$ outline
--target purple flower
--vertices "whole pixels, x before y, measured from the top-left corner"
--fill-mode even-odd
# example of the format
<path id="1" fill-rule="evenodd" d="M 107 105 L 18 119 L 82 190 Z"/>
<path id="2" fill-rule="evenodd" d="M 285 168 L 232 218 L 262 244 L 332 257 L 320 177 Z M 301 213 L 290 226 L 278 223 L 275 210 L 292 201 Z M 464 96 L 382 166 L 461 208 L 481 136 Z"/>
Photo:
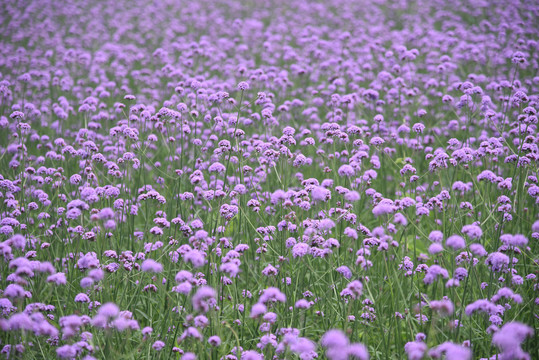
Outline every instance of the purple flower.
<path id="1" fill-rule="evenodd" d="M 286 296 L 278 289 L 274 287 L 270 287 L 266 289 L 265 289 L 259 299 L 260 304 L 261 303 L 266 304 L 269 302 L 280 302 L 284 303 L 286 300 Z"/>
<path id="2" fill-rule="evenodd" d="M 159 263 L 152 259 L 146 259 L 142 264 L 141 268 L 144 272 L 148 272 L 159 273 L 163 271 L 163 265 Z"/>
<path id="3" fill-rule="evenodd" d="M 190 250 L 183 255 L 183 260 L 186 262 L 190 262 L 196 268 L 198 268 L 204 266 L 205 262 L 206 262 L 204 254 L 197 250 Z"/>
<path id="4" fill-rule="evenodd" d="M 470 250 L 474 255 L 482 257 L 489 255 L 481 244 L 479 244 L 475 243 L 470 245 Z"/>
<path id="5" fill-rule="evenodd" d="M 163 341 L 157 340 L 152 344 L 152 348 L 157 351 L 161 351 L 165 346 L 165 343 Z"/>
<path id="6" fill-rule="evenodd" d="M 298 243 L 294 245 L 292 249 L 292 254 L 294 258 L 301 257 L 302 257 L 309 253 L 310 247 L 308 244 L 304 243 Z"/>
<path id="7" fill-rule="evenodd" d="M 345 349 L 348 345 L 349 341 L 345 334 L 340 330 L 336 329 L 332 329 L 327 331 L 321 338 L 321 345 L 329 349 L 336 348 Z"/>
<path id="8" fill-rule="evenodd" d="M 338 169 L 338 175 L 342 177 L 349 177 L 354 175 L 355 173 L 355 171 L 353 167 L 349 165 L 345 164 L 344 165 L 340 165 L 342 166 Z"/>
<path id="9" fill-rule="evenodd" d="M 503 244 L 519 247 L 524 247 L 528 244 L 528 240 L 524 235 L 518 234 L 513 235 L 509 234 L 502 234 L 500 238 Z"/>
<path id="10" fill-rule="evenodd" d="M 451 235 L 446 241 L 446 245 L 454 250 L 458 250 L 466 247 L 466 245 L 465 241 L 461 236 L 457 235 Z"/>
<path id="11" fill-rule="evenodd" d="M 426 126 L 421 123 L 417 123 L 413 125 L 412 128 L 413 131 L 419 134 L 423 132 Z"/>
<path id="12" fill-rule="evenodd" d="M 74 358 L 77 354 L 77 351 L 75 347 L 71 345 L 64 345 L 56 349 L 57 356 L 62 359 L 70 359 Z"/>
<path id="13" fill-rule="evenodd" d="M 262 270 L 262 274 L 266 276 L 274 276 L 278 274 L 278 270 L 270 264 L 269 264 Z"/>
<path id="14" fill-rule="evenodd" d="M 262 315 L 267 311 L 267 307 L 263 304 L 261 303 L 257 303 L 253 305 L 251 309 L 250 316 L 252 318 L 256 318 Z"/>
<path id="15" fill-rule="evenodd" d="M 359 343 L 353 343 L 348 346 L 347 351 L 348 356 L 352 357 L 352 359 L 367 360 L 369 360 L 370 357 L 367 348 L 363 344 Z"/>
<path id="16" fill-rule="evenodd" d="M 192 304 L 194 309 L 199 312 L 208 312 L 210 308 L 215 301 L 216 293 L 214 289 L 208 286 L 201 286 L 192 298 Z"/>
<path id="17" fill-rule="evenodd" d="M 437 254 L 443 251 L 444 250 L 442 245 L 439 243 L 434 243 L 430 245 L 428 249 L 428 252 L 433 255 Z"/>
<path id="18" fill-rule="evenodd" d="M 494 252 L 490 254 L 489 254 L 486 260 L 485 259 L 485 264 L 489 266 L 490 267 L 492 271 L 498 272 L 507 269 L 507 268 L 509 264 L 509 257 L 506 255 L 500 252 Z"/>
<path id="19" fill-rule="evenodd" d="M 102 316 L 107 318 L 111 318 L 116 317 L 119 313 L 119 309 L 117 305 L 113 303 L 105 303 L 99 307 L 98 312 L 97 310 L 97 315 Z"/>
<path id="20" fill-rule="evenodd" d="M 369 143 L 374 146 L 379 146 L 386 142 L 385 141 L 385 140 L 380 137 L 376 136 L 372 138 Z"/>
<path id="21" fill-rule="evenodd" d="M 407 355 L 409 360 L 419 360 L 423 359 L 426 352 L 428 348 L 426 344 L 422 341 L 416 341 L 412 342 L 409 342 L 405 344 L 404 349 Z"/>
<path id="22" fill-rule="evenodd" d="M 493 336 L 492 343 L 501 349 L 500 359 L 524 359 L 529 358 L 529 355 L 522 350 L 521 345 L 527 337 L 532 337 L 534 333 L 533 328 L 525 324 L 514 321 L 506 324 L 497 332 Z"/>
<path id="23" fill-rule="evenodd" d="M 16 284 L 9 284 L 5 289 L 2 295 L 10 298 L 22 298 L 26 296 L 26 291 L 20 285 Z"/>
<path id="24" fill-rule="evenodd" d="M 331 199 L 331 194 L 330 190 L 326 189 L 325 188 L 320 186 L 317 186 L 312 189 L 311 194 L 313 201 L 318 202 L 325 202 Z"/>
<path id="25" fill-rule="evenodd" d="M 372 211 L 372 212 L 376 218 L 377 217 L 384 215 L 391 214 L 395 209 L 393 205 L 385 202 L 384 202 L 375 206 Z"/>
<path id="26" fill-rule="evenodd" d="M 308 309 L 310 306 L 310 302 L 304 299 L 300 299 L 295 303 L 295 307 L 299 309 Z"/>
<path id="27" fill-rule="evenodd" d="M 449 300 L 435 300 L 430 302 L 430 306 L 432 310 L 438 312 L 440 315 L 445 316 L 452 315 L 454 310 L 454 308 L 453 303 Z"/>
<path id="28" fill-rule="evenodd" d="M 220 340 L 219 336 L 214 335 L 214 336 L 209 337 L 208 342 L 211 346 L 217 347 L 221 345 L 221 338 Z"/>
<path id="29" fill-rule="evenodd" d="M 82 293 L 80 293 L 75 296 L 75 302 L 79 302 L 88 303 L 90 302 L 90 298 L 86 294 Z"/>
<path id="30" fill-rule="evenodd" d="M 357 299 L 362 295 L 363 287 L 362 283 L 358 280 L 354 280 L 347 285 L 345 289 L 340 293 L 341 297 L 343 297 L 347 296 L 353 299 Z"/>
<path id="31" fill-rule="evenodd" d="M 356 191 L 348 191 L 348 192 L 344 194 L 344 198 L 346 201 L 353 202 L 360 200 L 360 194 Z"/>
<path id="32" fill-rule="evenodd" d="M 466 225 L 461 229 L 462 233 L 466 235 L 471 239 L 475 240 L 480 238 L 481 237 L 483 232 L 482 231 L 480 227 L 476 225 Z"/>
<path id="33" fill-rule="evenodd" d="M 181 270 L 176 274 L 175 279 L 176 282 L 179 283 L 186 281 L 190 281 L 194 278 L 193 277 L 192 273 L 186 270 Z"/>
<path id="34" fill-rule="evenodd" d="M 10 238 L 9 241 L 13 247 L 17 249 L 24 250 L 24 249 L 26 245 L 26 239 L 23 235 L 17 234 L 16 234 Z"/>
<path id="35" fill-rule="evenodd" d="M 431 265 L 428 269 L 424 279 L 424 283 L 427 284 L 431 284 L 435 281 L 438 276 L 442 276 L 445 280 L 449 275 L 447 270 L 443 268 L 438 265 Z"/>
<path id="36" fill-rule="evenodd" d="M 249 84 L 247 82 L 243 81 L 239 83 L 238 84 L 238 89 L 242 90 L 243 91 L 248 90 L 249 88 Z"/>
<path id="37" fill-rule="evenodd" d="M 441 243 L 443 240 L 443 234 L 441 231 L 435 230 L 429 234 L 429 240 L 436 243 Z"/>
<path id="38" fill-rule="evenodd" d="M 57 285 L 63 285 L 67 284 L 67 280 L 65 274 L 63 273 L 57 273 L 47 277 L 47 282 L 51 283 L 55 283 Z"/>
<path id="39" fill-rule="evenodd" d="M 475 312 L 480 311 L 478 312 L 483 312 L 489 314 L 496 314 L 499 310 L 497 306 L 491 302 L 486 299 L 479 299 L 470 304 L 466 306 L 465 311 L 466 315 L 470 316 Z"/>
<path id="40" fill-rule="evenodd" d="M 470 360 L 472 357 L 472 352 L 470 348 L 450 342 L 445 342 L 432 349 L 428 351 L 429 356 L 436 358 L 441 358 L 443 353 L 445 355 L 445 360 Z"/>
<path id="41" fill-rule="evenodd" d="M 289 346 L 291 351 L 297 354 L 302 358 L 311 358 L 313 353 L 316 349 L 316 344 L 312 341 L 306 338 L 296 337 L 292 334 L 286 334 L 283 342 L 287 342 Z"/>
<path id="42" fill-rule="evenodd" d="M 220 174 L 224 173 L 226 169 L 225 166 L 218 162 L 214 162 L 216 163 L 212 163 L 209 167 L 208 170 L 211 174 L 211 172 L 215 172 Z"/>
<path id="43" fill-rule="evenodd" d="M 236 277 L 237 275 L 240 271 L 239 267 L 236 263 L 232 262 L 229 262 L 222 264 L 219 269 L 223 272 L 227 274 L 232 277 Z"/>
<path id="44" fill-rule="evenodd" d="M 352 271 L 346 266 L 344 265 L 337 268 L 336 271 L 342 275 L 347 279 L 350 279 L 352 276 Z"/>

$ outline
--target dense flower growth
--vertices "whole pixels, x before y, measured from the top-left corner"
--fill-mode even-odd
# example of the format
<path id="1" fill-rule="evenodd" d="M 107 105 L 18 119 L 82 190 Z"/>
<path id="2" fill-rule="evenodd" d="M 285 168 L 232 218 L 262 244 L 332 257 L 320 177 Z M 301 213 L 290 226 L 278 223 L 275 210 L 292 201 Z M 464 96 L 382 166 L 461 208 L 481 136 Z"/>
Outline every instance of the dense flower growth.
<path id="1" fill-rule="evenodd" d="M 329 0 L 101 1 L 2 1 L 0 8 L 0 357 L 12 359 L 331 359 L 539 359 L 538 321 L 539 209 L 539 137 L 537 129 L 539 102 L 539 5 L 533 1 L 373 1 Z"/>

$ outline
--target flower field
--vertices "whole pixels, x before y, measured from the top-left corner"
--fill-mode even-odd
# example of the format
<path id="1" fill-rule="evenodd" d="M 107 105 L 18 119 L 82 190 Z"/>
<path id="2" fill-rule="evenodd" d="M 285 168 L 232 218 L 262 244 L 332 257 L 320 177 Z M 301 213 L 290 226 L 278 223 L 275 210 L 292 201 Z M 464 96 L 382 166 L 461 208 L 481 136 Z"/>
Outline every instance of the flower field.
<path id="1" fill-rule="evenodd" d="M 275 0 L 127 1 L 20 0 L 0 2 L 0 359 L 203 359 L 218 360 L 299 359 L 448 359 L 539 359 L 539 130 L 539 2 L 522 0 L 296 1 Z"/>

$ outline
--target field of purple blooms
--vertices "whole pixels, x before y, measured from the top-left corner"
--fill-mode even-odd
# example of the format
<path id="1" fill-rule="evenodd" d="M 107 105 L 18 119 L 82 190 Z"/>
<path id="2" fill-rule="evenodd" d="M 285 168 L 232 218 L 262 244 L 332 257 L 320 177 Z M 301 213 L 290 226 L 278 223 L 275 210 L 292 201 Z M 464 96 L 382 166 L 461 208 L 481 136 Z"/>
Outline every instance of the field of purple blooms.
<path id="1" fill-rule="evenodd" d="M 19 0 L 0 3 L 0 359 L 244 359 L 411 359 L 539 359 L 539 135 L 537 130 L 539 103 L 539 2 L 522 0 L 296 1 L 276 0 L 128 1 Z"/>

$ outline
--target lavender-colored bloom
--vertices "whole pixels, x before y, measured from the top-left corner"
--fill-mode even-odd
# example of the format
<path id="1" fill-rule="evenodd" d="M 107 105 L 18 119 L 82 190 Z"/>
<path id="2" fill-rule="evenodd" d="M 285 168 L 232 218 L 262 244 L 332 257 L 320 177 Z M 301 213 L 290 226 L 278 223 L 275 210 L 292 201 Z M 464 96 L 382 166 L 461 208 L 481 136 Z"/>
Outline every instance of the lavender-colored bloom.
<path id="1" fill-rule="evenodd" d="M 152 344 L 152 348 L 157 351 L 161 351 L 165 346 L 165 343 L 163 341 L 157 340 Z"/>
<path id="2" fill-rule="evenodd" d="M 441 300 L 437 301 L 435 300 L 430 302 L 430 306 L 432 310 L 438 312 L 440 315 L 445 316 L 452 315 L 454 310 L 454 308 L 453 303 L 449 300 Z"/>
<path id="3" fill-rule="evenodd" d="M 377 217 L 388 214 L 392 213 L 394 210 L 394 206 L 390 204 L 386 203 L 380 203 L 373 208 L 372 213 Z"/>
<path id="4" fill-rule="evenodd" d="M 104 317 L 111 318 L 116 317 L 119 313 L 119 309 L 117 305 L 113 303 L 105 303 L 99 307 L 97 314 Z"/>
<path id="5" fill-rule="evenodd" d="M 308 309 L 310 306 L 310 302 L 304 299 L 300 299 L 295 303 L 295 307 L 299 309 Z"/>
<path id="6" fill-rule="evenodd" d="M 439 243 L 434 243 L 430 245 L 428 249 L 428 252 L 433 255 L 437 254 L 443 251 L 444 250 L 442 245 Z"/>
<path id="7" fill-rule="evenodd" d="M 492 343 L 501 349 L 500 359 L 522 359 L 529 358 L 529 355 L 525 353 L 521 347 L 521 345 L 527 337 L 533 336 L 534 332 L 533 328 L 525 324 L 514 321 L 506 324 L 497 332 L 493 336 Z"/>
<path id="8" fill-rule="evenodd" d="M 338 175 L 343 177 L 346 176 L 346 177 L 353 176 L 355 173 L 355 171 L 353 167 L 349 165 L 345 164 L 346 165 L 341 165 L 341 166 L 338 170 Z"/>
<path id="9" fill-rule="evenodd" d="M 81 302 L 88 303 L 90 302 L 90 298 L 86 294 L 82 293 L 80 293 L 75 296 L 75 302 Z"/>
<path id="10" fill-rule="evenodd" d="M 292 247 L 292 254 L 294 258 L 301 257 L 302 257 L 309 253 L 310 247 L 308 244 L 304 243 L 298 243 Z"/>
<path id="11" fill-rule="evenodd" d="M 63 273 L 57 273 L 47 277 L 47 282 L 51 283 L 55 283 L 57 285 L 63 285 L 67 284 L 67 280 L 65 274 Z"/>
<path id="12" fill-rule="evenodd" d="M 262 274 L 266 276 L 274 276 L 278 274 L 278 270 L 270 264 L 269 264 L 262 270 Z"/>
<path id="13" fill-rule="evenodd" d="M 470 348 L 450 342 L 446 342 L 428 351 L 429 356 L 436 358 L 441 358 L 442 354 L 445 354 L 445 359 L 450 360 L 470 360 L 472 357 L 472 352 Z"/>
<path id="14" fill-rule="evenodd" d="M 348 346 L 347 350 L 348 356 L 349 356 L 353 359 L 365 360 L 369 360 L 370 357 L 367 349 L 366 346 L 360 343 L 353 343 Z"/>
<path id="15" fill-rule="evenodd" d="M 504 244 L 514 246 L 520 247 L 524 247 L 528 244 L 528 240 L 524 235 L 518 234 L 513 235 L 509 234 L 505 234 L 500 237 L 500 239 Z"/>
<path id="16" fill-rule="evenodd" d="M 25 250 L 24 249 L 26 245 L 26 239 L 23 235 L 17 234 L 16 234 L 13 236 L 8 240 L 14 248 L 21 250 Z"/>
<path id="17" fill-rule="evenodd" d="M 101 209 L 98 215 L 100 220 L 108 220 L 113 218 L 114 216 L 114 210 L 113 210 L 110 208 L 105 208 Z"/>
<path id="18" fill-rule="evenodd" d="M 417 133 L 422 133 L 424 131 L 425 127 L 426 126 L 421 123 L 417 123 L 412 126 L 412 130 Z"/>
<path id="19" fill-rule="evenodd" d="M 74 346 L 70 345 L 64 345 L 56 349 L 56 352 L 59 358 L 64 359 L 69 359 L 74 358 L 77 354 L 76 348 Z"/>
<path id="20" fill-rule="evenodd" d="M 209 172 L 216 172 L 220 174 L 224 173 L 226 169 L 226 167 L 220 163 L 218 162 L 214 162 L 216 163 L 211 164 L 209 168 L 208 169 Z"/>
<path id="21" fill-rule="evenodd" d="M 144 272 L 148 272 L 159 273 L 163 271 L 163 265 L 159 263 L 152 259 L 146 259 L 142 264 L 141 268 Z"/>
<path id="22" fill-rule="evenodd" d="M 252 306 L 250 316 L 252 318 L 256 318 L 262 315 L 267 311 L 267 307 L 262 303 L 257 303 Z"/>
<path id="23" fill-rule="evenodd" d="M 426 284 L 430 284 L 434 282 L 438 276 L 442 276 L 445 280 L 449 275 L 447 270 L 443 268 L 438 265 L 431 265 L 428 269 L 424 279 L 424 283 Z"/>
<path id="24" fill-rule="evenodd" d="M 270 287 L 266 289 L 265 289 L 260 297 L 259 302 L 265 304 L 269 302 L 280 302 L 284 303 L 286 300 L 286 296 L 278 289 L 274 287 Z"/>
<path id="25" fill-rule="evenodd" d="M 321 345 L 329 349 L 336 348 L 340 348 L 341 350 L 347 347 L 349 342 L 345 334 L 340 330 L 336 329 L 332 329 L 327 331 L 321 338 Z"/>
<path id="26" fill-rule="evenodd" d="M 480 238 L 481 237 L 483 233 L 480 227 L 476 225 L 466 225 L 461 229 L 462 233 L 466 235 L 471 239 L 475 240 Z"/>
<path id="27" fill-rule="evenodd" d="M 356 191 L 348 191 L 345 195 L 344 193 L 344 198 L 346 201 L 355 202 L 359 200 L 360 200 L 360 194 Z"/>
<path id="28" fill-rule="evenodd" d="M 492 271 L 498 272 L 506 269 L 509 264 L 509 257 L 506 255 L 500 252 L 494 252 L 490 254 L 489 254 L 486 260 L 485 259 L 485 264 L 489 266 L 490 267 Z"/>
<path id="29" fill-rule="evenodd" d="M 309 358 L 313 356 L 312 354 L 316 349 L 316 344 L 312 341 L 306 338 L 296 337 L 291 334 L 285 335 L 285 340 L 288 344 L 291 351 L 297 354 L 302 358 Z"/>
<path id="30" fill-rule="evenodd" d="M 194 267 L 198 268 L 204 266 L 205 262 L 205 258 L 203 254 L 200 251 L 196 250 L 192 250 L 187 252 L 183 255 L 183 258 L 185 262 L 190 262 Z"/>
<path id="31" fill-rule="evenodd" d="M 358 280 L 357 280 L 350 282 L 346 287 L 346 288 L 341 291 L 340 296 L 343 298 L 347 299 L 349 298 L 354 299 L 358 299 L 362 294 L 363 287 L 362 283 Z"/>
<path id="32" fill-rule="evenodd" d="M 470 250 L 474 255 L 482 257 L 487 256 L 488 254 L 482 245 L 474 243 L 470 245 Z"/>
<path id="33" fill-rule="evenodd" d="M 479 299 L 470 304 L 466 306 L 465 311 L 466 315 L 470 316 L 475 312 L 480 311 L 478 312 L 483 312 L 489 314 L 495 314 L 499 311 L 497 306 L 491 302 L 486 299 Z"/>
<path id="34" fill-rule="evenodd" d="M 26 291 L 20 285 L 16 284 L 9 284 L 5 289 L 2 295 L 10 298 L 22 298 L 26 296 Z"/>
<path id="35" fill-rule="evenodd" d="M 93 279 L 89 277 L 83 277 L 80 282 L 80 286 L 83 288 L 87 288 L 91 287 L 94 283 L 94 279 Z"/>
<path id="36" fill-rule="evenodd" d="M 243 91 L 248 90 L 249 88 L 249 84 L 247 82 L 243 81 L 239 83 L 238 84 L 238 89 L 242 90 Z"/>
<path id="37" fill-rule="evenodd" d="M 193 277 L 192 273 L 186 270 L 181 270 L 176 274 L 175 279 L 176 282 L 179 283 L 186 281 L 190 281 L 194 278 Z"/>
<path id="38" fill-rule="evenodd" d="M 423 359 L 428 348 L 426 344 L 422 341 L 415 341 L 413 342 L 409 342 L 405 344 L 404 349 L 407 355 L 409 360 L 419 360 Z"/>
<path id="39" fill-rule="evenodd" d="M 463 267 L 459 267 L 455 269 L 454 274 L 454 278 L 460 281 L 464 280 L 468 275 L 468 271 L 464 268 Z"/>
<path id="40" fill-rule="evenodd" d="M 208 343 L 212 346 L 217 347 L 221 345 L 221 339 L 219 338 L 220 337 L 215 335 L 208 338 Z"/>
<path id="41" fill-rule="evenodd" d="M 326 189 L 325 188 L 320 186 L 315 186 L 311 192 L 311 196 L 314 202 L 325 202 L 331 199 L 331 194 L 330 190 Z"/>
<path id="42" fill-rule="evenodd" d="M 196 311 L 203 312 L 208 312 L 212 303 L 215 301 L 216 293 L 214 289 L 208 286 L 201 286 L 192 298 L 192 303 L 193 307 Z"/>
<path id="43" fill-rule="evenodd" d="M 336 271 L 342 275 L 347 279 L 350 279 L 352 276 L 352 271 L 346 266 L 344 265 L 337 268 Z"/>
<path id="44" fill-rule="evenodd" d="M 429 240 L 436 243 L 441 243 L 443 240 L 443 234 L 441 231 L 435 230 L 429 234 Z"/>
<path id="45" fill-rule="evenodd" d="M 446 245 L 454 250 L 458 250 L 466 247 L 466 245 L 465 241 L 461 236 L 457 235 L 451 235 L 446 241 Z"/>

